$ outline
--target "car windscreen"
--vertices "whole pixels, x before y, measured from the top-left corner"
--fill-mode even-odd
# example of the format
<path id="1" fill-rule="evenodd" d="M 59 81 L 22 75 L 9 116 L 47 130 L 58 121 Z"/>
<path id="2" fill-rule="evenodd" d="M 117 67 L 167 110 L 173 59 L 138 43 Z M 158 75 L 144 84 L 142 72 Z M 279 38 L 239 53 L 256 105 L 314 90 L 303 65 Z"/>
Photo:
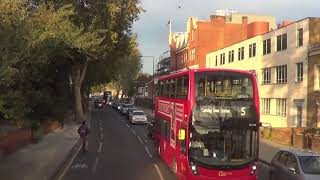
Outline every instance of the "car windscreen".
<path id="1" fill-rule="evenodd" d="M 320 174 L 320 156 L 300 156 L 298 157 L 301 167 L 302 171 L 306 174 Z"/>
<path id="2" fill-rule="evenodd" d="M 145 115 L 144 112 L 133 112 L 133 115 Z"/>

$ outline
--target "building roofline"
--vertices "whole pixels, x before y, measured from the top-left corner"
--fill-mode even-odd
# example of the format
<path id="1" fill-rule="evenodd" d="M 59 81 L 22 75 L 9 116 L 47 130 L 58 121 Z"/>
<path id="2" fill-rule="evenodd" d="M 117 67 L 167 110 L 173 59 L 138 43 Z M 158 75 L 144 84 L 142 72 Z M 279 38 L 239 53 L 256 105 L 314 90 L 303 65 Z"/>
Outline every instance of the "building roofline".
<path id="1" fill-rule="evenodd" d="M 265 33 L 258 35 L 255 36 L 244 40 L 238 42 L 222 48 L 216 50 L 212 52 L 206 53 L 209 54 L 219 51 L 223 49 L 228 48 L 235 45 L 246 41 L 251 39 L 256 38 L 259 36 L 261 36 L 262 38 L 262 36 L 272 32 L 289 26 L 296 23 L 303 21 L 307 19 L 319 19 L 320 21 L 320 18 L 314 17 L 306 17 L 297 21 L 292 22 L 286 25 L 276 29 L 274 29 Z"/>

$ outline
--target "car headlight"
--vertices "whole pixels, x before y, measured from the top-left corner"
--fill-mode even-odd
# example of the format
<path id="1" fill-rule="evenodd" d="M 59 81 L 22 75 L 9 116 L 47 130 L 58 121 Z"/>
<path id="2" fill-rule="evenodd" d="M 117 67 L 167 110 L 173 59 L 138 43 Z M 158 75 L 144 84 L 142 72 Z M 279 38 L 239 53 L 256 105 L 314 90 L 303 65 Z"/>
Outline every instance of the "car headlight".
<path id="1" fill-rule="evenodd" d="M 257 169 L 257 165 L 258 164 L 254 163 L 253 162 L 251 170 L 250 175 L 254 175 L 256 173 Z"/>
<path id="2" fill-rule="evenodd" d="M 197 176 L 198 175 L 199 175 L 197 166 L 194 162 L 190 162 L 190 166 L 193 174 Z"/>

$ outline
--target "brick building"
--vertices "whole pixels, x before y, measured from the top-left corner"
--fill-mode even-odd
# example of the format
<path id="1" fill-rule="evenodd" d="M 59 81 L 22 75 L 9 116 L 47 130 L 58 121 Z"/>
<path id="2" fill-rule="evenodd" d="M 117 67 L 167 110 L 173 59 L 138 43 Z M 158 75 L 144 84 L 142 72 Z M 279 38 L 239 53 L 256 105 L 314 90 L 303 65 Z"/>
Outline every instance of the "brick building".
<path id="1" fill-rule="evenodd" d="M 221 13 L 218 15 L 212 15 L 209 20 L 200 20 L 194 17 L 189 17 L 187 23 L 187 32 L 171 32 L 169 36 L 170 53 L 171 61 L 171 70 L 178 70 L 186 68 L 204 68 L 206 65 L 206 54 L 208 53 L 247 39 L 267 32 L 275 27 L 275 18 L 271 16 L 259 16 L 251 14 L 240 14 L 238 13 L 221 15 Z"/>

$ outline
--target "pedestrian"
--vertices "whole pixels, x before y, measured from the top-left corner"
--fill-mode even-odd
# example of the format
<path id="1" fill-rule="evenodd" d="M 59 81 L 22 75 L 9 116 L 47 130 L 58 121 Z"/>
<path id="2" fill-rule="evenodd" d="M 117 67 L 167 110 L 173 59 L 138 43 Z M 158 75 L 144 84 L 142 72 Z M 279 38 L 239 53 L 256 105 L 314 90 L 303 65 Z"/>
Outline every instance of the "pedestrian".
<path id="1" fill-rule="evenodd" d="M 86 145 L 87 137 L 89 133 L 89 129 L 86 125 L 86 121 L 83 121 L 81 125 L 78 130 L 78 134 L 79 134 L 82 140 L 82 151 L 85 152 L 86 150 Z"/>

